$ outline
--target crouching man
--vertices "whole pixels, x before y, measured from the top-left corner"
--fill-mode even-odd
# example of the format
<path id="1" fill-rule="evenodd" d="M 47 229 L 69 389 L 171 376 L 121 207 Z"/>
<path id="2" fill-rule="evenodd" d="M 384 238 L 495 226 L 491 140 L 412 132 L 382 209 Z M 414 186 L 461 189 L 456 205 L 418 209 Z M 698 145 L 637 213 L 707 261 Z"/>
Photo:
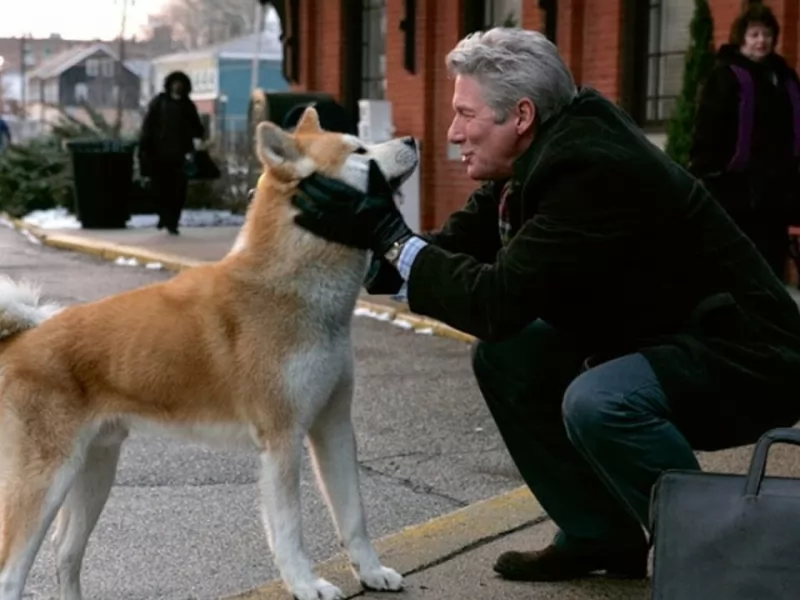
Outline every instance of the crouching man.
<path id="1" fill-rule="evenodd" d="M 566 580 L 598 571 L 617 577 L 646 577 L 648 508 L 652 485 L 666 468 L 700 469 L 693 450 L 714 450 L 753 442 L 769 428 L 793 425 L 800 417 L 800 398 L 795 389 L 800 366 L 800 313 L 780 280 L 704 187 L 651 143 L 625 113 L 594 90 L 578 88 L 554 45 L 538 32 L 499 28 L 463 39 L 447 56 L 447 66 L 454 77 L 453 118 L 447 138 L 459 147 L 469 177 L 485 182 L 436 233 L 417 237 L 405 223 L 380 172 L 371 164 L 372 185 L 366 195 L 317 175 L 305 180 L 296 199 L 298 224 L 319 235 L 349 246 L 372 249 L 376 260 L 366 288 L 373 293 L 406 293 L 410 309 L 476 336 L 473 367 L 480 388 L 522 477 L 560 530 L 548 547 L 503 554 L 494 568 L 507 579 Z"/>

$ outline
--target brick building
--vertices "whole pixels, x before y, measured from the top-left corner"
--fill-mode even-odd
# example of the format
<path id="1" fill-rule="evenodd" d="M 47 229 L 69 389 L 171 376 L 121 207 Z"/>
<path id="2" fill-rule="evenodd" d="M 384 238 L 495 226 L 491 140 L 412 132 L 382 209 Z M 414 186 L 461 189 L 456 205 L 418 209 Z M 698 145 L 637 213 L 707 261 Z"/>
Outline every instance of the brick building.
<path id="1" fill-rule="evenodd" d="M 391 101 L 396 135 L 412 135 L 421 140 L 421 218 L 423 230 L 438 227 L 452 211 L 460 207 L 476 184 L 466 177 L 456 149 L 450 147 L 445 136 L 452 117 L 451 105 L 452 83 L 447 77 L 443 58 L 465 33 L 496 24 L 512 23 L 543 31 L 558 45 L 579 84 L 592 86 L 620 104 L 658 141 L 681 84 L 684 52 L 689 40 L 688 28 L 695 0 L 284 0 L 274 3 L 283 21 L 285 54 L 284 72 L 295 90 L 330 92 L 356 116 L 359 98 L 385 99 Z M 797 64 L 800 0 L 771 0 L 782 27 L 779 50 L 793 66 Z M 743 4 L 742 0 L 710 0 L 715 24 L 715 42 L 725 42 L 731 23 Z"/>

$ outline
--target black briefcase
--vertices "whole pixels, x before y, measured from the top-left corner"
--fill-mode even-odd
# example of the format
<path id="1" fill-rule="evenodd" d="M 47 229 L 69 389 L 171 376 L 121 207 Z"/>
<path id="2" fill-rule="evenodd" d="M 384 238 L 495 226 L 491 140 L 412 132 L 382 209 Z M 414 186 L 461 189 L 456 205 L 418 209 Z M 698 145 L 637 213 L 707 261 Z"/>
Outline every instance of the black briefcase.
<path id="1" fill-rule="evenodd" d="M 800 430 L 779 427 L 764 434 L 757 443 L 746 475 L 667 470 L 659 479 L 652 494 L 651 523 L 654 538 L 652 600 L 784 600 L 800 598 L 800 479 L 764 476 L 768 451 L 772 443 L 783 442 L 800 445 Z"/>

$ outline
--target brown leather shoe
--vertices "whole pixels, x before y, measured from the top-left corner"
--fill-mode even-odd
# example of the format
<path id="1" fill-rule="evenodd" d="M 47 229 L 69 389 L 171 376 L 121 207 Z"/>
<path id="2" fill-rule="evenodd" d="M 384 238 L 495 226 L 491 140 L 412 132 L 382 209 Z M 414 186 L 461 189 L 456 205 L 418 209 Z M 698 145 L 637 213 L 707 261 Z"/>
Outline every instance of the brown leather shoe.
<path id="1" fill-rule="evenodd" d="M 579 555 L 551 544 L 542 550 L 523 552 L 506 552 L 500 556 L 494 566 L 494 570 L 505 579 L 520 581 L 561 581 L 585 577 L 596 572 L 605 572 L 606 577 L 628 579 L 643 579 L 647 577 L 647 550 L 627 550 L 623 552 L 589 556 Z"/>

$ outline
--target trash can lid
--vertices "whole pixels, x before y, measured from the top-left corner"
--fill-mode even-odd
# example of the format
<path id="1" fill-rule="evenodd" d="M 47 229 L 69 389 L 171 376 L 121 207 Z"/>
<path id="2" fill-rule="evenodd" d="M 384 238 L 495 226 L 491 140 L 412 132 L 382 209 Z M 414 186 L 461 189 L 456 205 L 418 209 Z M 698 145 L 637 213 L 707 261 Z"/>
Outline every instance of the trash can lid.
<path id="1" fill-rule="evenodd" d="M 127 153 L 132 152 L 136 145 L 136 141 L 126 140 L 119 140 L 103 138 L 94 139 L 94 138 L 67 140 L 66 145 L 70 151 L 76 152 L 121 153 Z"/>

